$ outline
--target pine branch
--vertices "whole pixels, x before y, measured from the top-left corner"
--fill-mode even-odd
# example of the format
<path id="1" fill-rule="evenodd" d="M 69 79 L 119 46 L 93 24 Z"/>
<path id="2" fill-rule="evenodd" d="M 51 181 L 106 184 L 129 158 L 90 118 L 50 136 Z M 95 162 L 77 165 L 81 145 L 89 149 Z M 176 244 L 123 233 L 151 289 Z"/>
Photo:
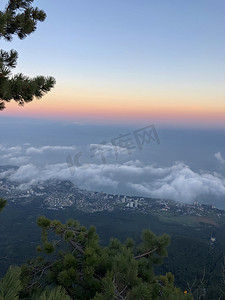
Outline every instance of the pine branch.
<path id="1" fill-rule="evenodd" d="M 10 267 L 8 271 L 5 276 L 1 279 L 0 284 L 0 299 L 14 300 L 18 300 L 19 298 L 19 293 L 22 289 L 22 287 L 20 279 L 20 268 L 18 267 Z"/>
<path id="2" fill-rule="evenodd" d="M 11 69 L 16 67 L 18 57 L 18 53 L 14 50 L 8 51 L 0 50 L 0 111 L 5 109 L 5 103 L 14 100 L 20 105 L 22 106 L 26 103 L 30 102 L 35 98 L 40 98 L 52 89 L 55 84 L 55 79 L 51 77 L 38 76 L 34 78 L 30 78 L 21 74 L 14 75 L 10 79 Z M 23 39 L 36 30 L 37 22 L 45 21 L 46 15 L 44 11 L 32 6 L 33 0 L 9 0 L 7 5 L 4 11 L 0 11 L 0 39 L 3 38 L 9 41 L 11 41 L 14 35 L 18 36 L 21 39 Z"/>
<path id="3" fill-rule="evenodd" d="M 155 248 L 147 252 L 140 255 L 134 257 L 134 259 L 138 259 L 146 256 L 154 252 L 158 249 L 156 246 Z"/>
<path id="4" fill-rule="evenodd" d="M 22 106 L 26 103 L 31 102 L 35 98 L 41 98 L 42 96 L 52 89 L 55 83 L 55 78 L 51 77 L 38 76 L 34 78 L 27 77 L 22 74 L 17 74 L 10 79 L 6 78 L 0 78 L 0 110 L 3 110 L 5 107 L 4 102 L 9 102 L 14 99 L 18 104 Z"/>
<path id="5" fill-rule="evenodd" d="M 40 295 L 36 295 L 31 299 L 34 300 L 63 300 L 68 300 L 72 299 L 66 292 L 64 288 L 60 286 L 57 287 L 49 291 L 45 291 Z"/>
<path id="6" fill-rule="evenodd" d="M 76 242 L 75 243 L 72 239 L 70 240 L 69 241 L 70 245 L 71 245 L 82 254 L 84 254 L 85 253 L 81 246 Z"/>
<path id="7" fill-rule="evenodd" d="M 36 7 L 31 6 L 33 0 L 9 0 L 8 4 L 5 10 L 0 12 L 0 38 L 4 38 L 9 41 L 13 40 L 12 39 L 13 35 L 17 35 L 19 39 L 23 39 L 36 30 L 38 21 L 43 22 L 46 17 L 45 11 L 41 10 Z"/>

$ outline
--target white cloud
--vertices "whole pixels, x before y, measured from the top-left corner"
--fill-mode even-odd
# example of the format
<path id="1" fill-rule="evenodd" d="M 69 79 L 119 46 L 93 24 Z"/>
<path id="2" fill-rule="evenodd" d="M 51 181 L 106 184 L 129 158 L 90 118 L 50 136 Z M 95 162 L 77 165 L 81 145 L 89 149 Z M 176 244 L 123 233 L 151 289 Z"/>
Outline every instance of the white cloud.
<path id="1" fill-rule="evenodd" d="M 171 199 L 180 202 L 188 203 L 194 201 L 197 197 L 208 196 L 225 197 L 225 178 L 220 175 L 215 173 L 199 172 L 195 172 L 183 163 L 179 162 L 169 167 L 161 168 L 150 165 L 142 165 L 140 161 L 131 161 L 126 164 L 121 165 L 115 164 L 98 165 L 94 164 L 84 165 L 80 167 L 74 167 L 72 176 L 69 168 L 66 163 L 60 164 L 45 165 L 44 167 L 39 167 L 33 164 L 29 164 L 22 166 L 12 174 L 9 175 L 9 179 L 21 182 L 21 186 L 34 184 L 38 182 L 51 179 L 70 180 L 79 187 L 91 190 L 101 190 L 116 193 L 126 193 L 158 198 Z"/>
<path id="2" fill-rule="evenodd" d="M 222 156 L 220 152 L 218 152 L 214 154 L 215 158 L 220 162 L 220 164 L 224 165 L 225 164 L 225 160 Z"/>
<path id="3" fill-rule="evenodd" d="M 22 148 L 21 146 L 7 147 L 3 145 L 0 144 L 0 151 L 3 152 L 14 154 L 21 153 L 22 149 Z"/>
<path id="4" fill-rule="evenodd" d="M 77 149 L 77 147 L 75 146 L 43 146 L 41 147 L 36 148 L 34 147 L 30 147 L 27 149 L 26 150 L 26 154 L 30 155 L 33 154 L 43 154 L 44 152 L 51 151 L 64 152 L 73 151 Z"/>
<path id="5" fill-rule="evenodd" d="M 146 181 L 139 183 L 128 183 L 128 186 L 134 191 L 141 193 L 146 196 L 171 199 L 180 202 L 191 202 L 198 197 L 211 195 L 212 196 L 225 197 L 225 179 L 220 176 L 216 174 L 201 173 L 193 172 L 189 167 L 182 164 L 178 164 L 169 168 L 169 173 L 163 175 L 159 178 L 152 181 Z"/>
<path id="6" fill-rule="evenodd" d="M 107 160 L 103 163 L 97 164 L 93 159 L 91 164 L 82 164 L 83 156 L 81 158 L 79 162 L 82 166 L 75 166 L 74 157 L 79 149 L 77 146 L 53 146 L 47 145 L 40 147 L 31 147 L 31 145 L 27 145 L 11 147 L 0 145 L 0 164 L 4 165 L 8 164 L 20 166 L 17 170 L 0 173 L 0 178 L 5 176 L 14 181 L 18 181 L 23 187 L 35 184 L 40 181 L 52 179 L 69 180 L 76 184 L 78 187 L 93 190 L 102 190 L 107 192 L 154 197 L 171 199 L 182 202 L 193 202 L 196 198 L 206 196 L 225 197 L 225 177 L 216 173 L 209 173 L 205 171 L 194 171 L 187 165 L 181 162 L 177 162 L 170 166 L 166 167 L 160 167 L 144 164 L 138 160 L 131 160 L 120 165 L 114 158 L 114 163 L 109 163 L 109 155 L 115 155 L 115 150 L 112 145 L 100 145 L 108 155 Z M 219 151 L 215 156 L 221 164 L 225 164 L 225 160 Z M 70 169 L 66 162 L 66 157 L 71 156 Z M 119 149 L 119 154 L 123 153 L 127 155 L 127 149 Z M 93 144 L 85 148 L 98 147 L 98 144 Z M 96 148 L 94 154 L 98 154 Z M 81 154 L 86 154 L 80 151 Z"/>
<path id="7" fill-rule="evenodd" d="M 21 156 L 17 157 L 11 157 L 9 160 L 10 164 L 15 165 L 19 165 L 24 164 L 29 162 L 29 157 L 27 156 Z"/>
<path id="8" fill-rule="evenodd" d="M 47 145 L 40 147 L 31 147 L 31 145 L 27 143 L 22 146 L 15 146 L 13 147 L 4 145 L 0 145 L 0 165 L 5 165 L 7 164 L 19 166 L 26 164 L 30 162 L 34 163 L 38 165 L 44 165 L 47 163 L 51 164 L 59 162 L 65 162 L 65 156 L 71 153 L 75 153 L 77 150 L 77 146 L 73 145 L 74 146 L 63 146 L 55 145 L 53 146 Z"/>
<path id="9" fill-rule="evenodd" d="M 16 147 L 11 147 L 7 149 L 7 151 L 15 153 L 20 153 L 22 151 L 22 147 L 20 146 L 14 146 Z"/>

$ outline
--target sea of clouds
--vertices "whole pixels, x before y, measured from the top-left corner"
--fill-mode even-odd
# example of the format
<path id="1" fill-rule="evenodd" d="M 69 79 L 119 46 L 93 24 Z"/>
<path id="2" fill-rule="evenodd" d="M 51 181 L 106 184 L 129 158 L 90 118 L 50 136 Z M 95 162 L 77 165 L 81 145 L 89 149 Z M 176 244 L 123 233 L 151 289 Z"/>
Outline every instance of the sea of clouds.
<path id="1" fill-rule="evenodd" d="M 41 181 L 52 179 L 69 180 L 81 188 L 90 190 L 101 191 L 118 194 L 122 194 L 144 196 L 159 198 L 170 199 L 185 203 L 192 203 L 194 200 L 206 197 L 225 199 L 225 179 L 222 173 L 202 170 L 194 170 L 184 162 L 180 161 L 173 162 L 168 166 L 161 166 L 158 164 L 149 164 L 126 154 L 126 149 L 120 149 L 120 156 L 124 158 L 121 161 L 112 159 L 114 149 L 109 145 L 101 145 L 101 150 L 104 146 L 104 160 L 100 155 L 97 159 L 97 155 L 99 150 L 98 145 L 89 145 L 82 149 L 75 145 L 71 146 L 47 145 L 39 147 L 35 147 L 27 143 L 20 146 L 14 146 L 0 145 L 0 165 L 11 165 L 18 166 L 18 169 L 7 171 L 0 173 L 1 178 L 6 177 L 12 181 L 17 181 L 21 188 L 27 188 Z M 220 152 L 214 154 L 215 163 L 219 163 L 222 169 L 225 165 L 225 160 Z M 92 157 L 87 155 L 92 148 Z"/>

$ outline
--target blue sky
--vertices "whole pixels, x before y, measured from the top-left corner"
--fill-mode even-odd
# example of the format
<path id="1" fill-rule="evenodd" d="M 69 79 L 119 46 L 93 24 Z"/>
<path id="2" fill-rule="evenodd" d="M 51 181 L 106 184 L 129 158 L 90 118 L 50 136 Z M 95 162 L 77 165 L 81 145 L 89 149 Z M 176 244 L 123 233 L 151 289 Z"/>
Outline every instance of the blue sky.
<path id="1" fill-rule="evenodd" d="M 219 1 L 108 1 L 49 1 L 40 0 L 33 2 L 48 13 L 46 21 L 38 25 L 38 30 L 22 42 L 16 39 L 11 43 L 3 43 L 5 49 L 15 48 L 19 53 L 19 59 L 16 71 L 32 76 L 39 74 L 55 76 L 57 83 L 55 89 L 44 98 L 45 104 L 41 101 L 32 103 L 22 110 L 12 105 L 8 105 L 8 111 L 3 112 L 4 115 L 16 115 L 24 117 L 30 114 L 39 117 L 43 115 L 68 118 L 76 120 L 83 117 L 90 120 L 103 118 L 106 114 L 110 120 L 116 117 L 118 122 L 124 118 L 133 119 L 148 118 L 172 121 L 177 118 L 180 123 L 184 120 L 190 124 L 195 120 L 201 119 L 203 123 L 222 122 L 225 111 L 224 101 L 225 91 L 225 34 L 225 1 Z"/>

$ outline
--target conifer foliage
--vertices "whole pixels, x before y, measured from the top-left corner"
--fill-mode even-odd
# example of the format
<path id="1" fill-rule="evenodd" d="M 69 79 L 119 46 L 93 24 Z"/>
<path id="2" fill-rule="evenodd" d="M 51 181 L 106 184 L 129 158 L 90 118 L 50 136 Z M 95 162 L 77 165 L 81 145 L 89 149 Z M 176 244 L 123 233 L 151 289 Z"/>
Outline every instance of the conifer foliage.
<path id="1" fill-rule="evenodd" d="M 0 199 L 0 213 L 6 205 L 7 201 L 5 199 L 1 198 Z"/>
<path id="2" fill-rule="evenodd" d="M 31 299 L 37 295 L 37 293 L 43 295 L 56 292 L 56 288 L 60 289 L 57 292 L 65 293 L 65 299 L 74 299 L 86 300 L 90 299 L 95 300 L 111 300 L 115 299 L 140 300 L 148 300 L 155 299 L 172 300 L 193 299 L 191 295 L 182 293 L 182 291 L 174 286 L 174 278 L 172 274 L 168 273 L 164 276 L 156 276 L 154 272 L 154 265 L 160 264 L 167 253 L 166 248 L 169 243 L 169 236 L 165 234 L 161 236 L 157 236 L 149 230 L 143 231 L 141 238 L 140 244 L 136 246 L 132 239 L 128 239 L 123 243 L 116 239 L 112 239 L 108 247 L 104 247 L 100 246 L 98 236 L 94 227 L 87 228 L 80 225 L 78 221 L 70 220 L 65 224 L 57 220 L 52 221 L 43 216 L 37 220 L 37 224 L 42 228 L 42 245 L 38 246 L 37 250 L 43 254 L 21 267 L 21 280 L 23 289 L 20 293 L 20 299 Z"/>
<path id="3" fill-rule="evenodd" d="M 30 78 L 20 73 L 12 76 L 12 69 L 16 67 L 18 56 L 18 52 L 14 50 L 8 51 L 0 50 L 0 110 L 5 109 L 5 103 L 13 100 L 17 102 L 18 104 L 23 106 L 25 103 L 30 102 L 35 98 L 40 98 L 52 88 L 55 83 L 55 79 L 51 77 L 38 76 L 34 78 Z M 8 41 L 11 41 L 14 35 L 21 39 L 23 39 L 36 30 L 38 20 L 39 21 L 45 21 L 46 15 L 44 11 L 32 6 L 33 0 L 9 0 L 9 1 L 4 11 L 0 11 L 0 39 L 4 39 Z"/>
<path id="4" fill-rule="evenodd" d="M 3 279 L 0 280 L 0 300 L 18 300 L 19 298 L 19 293 L 22 289 L 22 287 L 20 279 L 20 268 L 18 267 L 10 267 L 7 272 Z"/>

